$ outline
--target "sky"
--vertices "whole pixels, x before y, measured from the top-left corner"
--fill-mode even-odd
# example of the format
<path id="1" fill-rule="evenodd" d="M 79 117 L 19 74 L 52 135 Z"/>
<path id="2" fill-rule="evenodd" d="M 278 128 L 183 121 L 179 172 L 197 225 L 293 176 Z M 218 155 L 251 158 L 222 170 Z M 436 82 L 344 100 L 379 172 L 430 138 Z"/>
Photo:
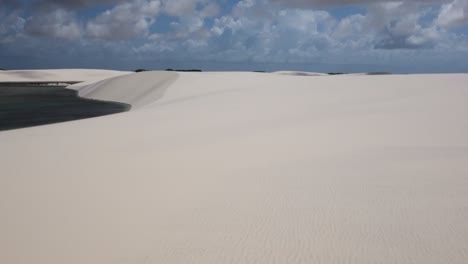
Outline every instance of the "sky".
<path id="1" fill-rule="evenodd" d="M 217 71 L 236 70 L 261 70 L 265 71 L 294 70 L 325 72 L 361 72 L 382 71 L 400 73 L 468 72 L 468 0 L 416 0 L 398 1 L 376 0 L 138 0 L 131 1 L 115 0 L 0 0 L 0 68 L 9 69 L 80 68 L 101 68 L 121 70 L 174 68 L 181 69 L 192 68 Z"/>

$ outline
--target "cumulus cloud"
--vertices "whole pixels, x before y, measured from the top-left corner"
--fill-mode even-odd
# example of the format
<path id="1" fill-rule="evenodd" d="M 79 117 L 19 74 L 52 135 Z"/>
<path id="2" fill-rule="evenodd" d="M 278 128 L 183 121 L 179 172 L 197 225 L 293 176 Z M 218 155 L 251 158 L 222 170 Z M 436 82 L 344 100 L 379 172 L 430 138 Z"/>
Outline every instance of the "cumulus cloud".
<path id="1" fill-rule="evenodd" d="M 328 34 L 337 22 L 328 12 L 309 10 L 269 8 L 269 1 L 242 0 L 235 6 L 231 14 L 215 19 L 213 25 L 210 30 L 213 35 L 211 42 L 213 49 L 211 56 L 215 56 L 240 60 L 251 59 L 258 62 L 270 60 L 275 61 L 294 60 L 298 61 L 312 58 L 317 56 L 317 51 L 331 49 L 334 45 Z"/>
<path id="2" fill-rule="evenodd" d="M 172 0 L 163 0 L 163 9 L 166 14 L 173 16 L 180 17 L 185 16 L 189 16 L 196 12 L 201 12 L 204 16 L 209 17 L 216 15 L 219 11 L 218 5 L 214 2 L 210 0 L 180 0 L 176 1 Z"/>
<path id="3" fill-rule="evenodd" d="M 43 10 L 60 9 L 64 9 L 71 10 L 89 7 L 104 4 L 114 4 L 119 3 L 125 0 L 33 0 L 33 5 L 36 10 Z M 5 0 L 8 1 L 14 1 L 12 0 Z"/>
<path id="4" fill-rule="evenodd" d="M 382 3 L 402 2 L 409 3 L 443 3 L 451 0 L 408 0 L 404 1 L 388 0 L 269 0 L 273 3 L 277 3 L 287 7 L 302 8 L 316 8 L 339 7 L 357 5 L 377 4 Z"/>
<path id="5" fill-rule="evenodd" d="M 468 23 L 468 0 L 456 0 L 451 3 L 446 4 L 442 6 L 441 10 L 436 22 L 439 25 L 446 27 L 458 26 L 463 25 Z"/>
<path id="6" fill-rule="evenodd" d="M 160 1 L 154 0 L 137 0 L 127 3 L 119 4 L 113 8 L 102 13 L 86 24 L 86 34 L 92 38 L 96 39 L 115 40 L 126 40 L 140 36 L 147 35 L 149 31 L 149 27 L 155 22 L 155 18 L 160 11 Z"/>
<path id="7" fill-rule="evenodd" d="M 374 4 L 370 6 L 366 19 L 366 28 L 374 32 L 376 41 L 375 48 L 382 49 L 411 49 L 430 48 L 435 45 L 440 36 L 437 28 L 432 25 L 423 25 L 422 21 L 424 17 L 430 14 L 431 9 L 422 7 L 416 3 L 406 2 L 393 2 L 389 3 Z"/>
<path id="8" fill-rule="evenodd" d="M 229 10 L 220 11 L 221 0 L 137 0 L 133 1 L 113 0 L 36 0 L 32 2 L 24 2 L 9 0 L 0 0 L 3 8 L 8 5 L 9 11 L 0 12 L 0 43 L 14 43 L 18 37 L 26 37 L 39 43 L 46 38 L 77 40 L 75 46 L 84 45 L 82 55 L 103 49 L 113 50 L 140 58 L 159 58 L 189 60 L 206 60 L 236 62 L 243 62 L 316 63 L 335 61 L 350 63 L 363 60 L 379 62 L 386 57 L 395 57 L 403 61 L 408 54 L 428 54 L 446 50 L 467 52 L 467 34 L 450 28 L 467 24 L 468 0 L 410 0 L 406 1 L 368 0 L 240 0 Z M 364 8 L 362 12 L 336 17 L 333 7 L 340 7 L 358 5 Z M 14 7 L 15 3 L 24 3 L 29 8 Z M 11 12 L 17 9 L 21 12 Z"/>
<path id="9" fill-rule="evenodd" d="M 27 20 L 25 24 L 24 29 L 26 33 L 32 36 L 41 37 L 49 37 L 66 39 L 70 40 L 79 38 L 81 35 L 81 27 L 79 23 L 75 19 L 73 14 L 67 11 L 61 10 L 55 10 L 55 11 L 48 13 L 45 15 L 40 15 L 31 17 Z"/>
<path id="10" fill-rule="evenodd" d="M 390 2 L 374 3 L 367 5 L 367 13 L 351 15 L 340 19 L 332 16 L 330 12 L 317 9 L 308 9 L 286 8 L 279 5 L 272 6 L 271 1 L 253 0 L 244 0 L 238 2 L 231 13 L 215 20 L 210 30 L 213 35 L 212 45 L 214 56 L 244 60 L 251 59 L 258 61 L 293 61 L 300 62 L 323 59 L 325 53 L 339 53 L 344 50 L 351 52 L 365 52 L 370 53 L 371 50 L 410 50 L 434 48 L 444 36 L 434 25 L 422 22 L 431 14 L 432 8 L 415 2 Z"/>
<path id="11" fill-rule="evenodd" d="M 206 46 L 208 38 L 212 35 L 206 27 L 206 21 L 218 14 L 220 9 L 217 3 L 212 0 L 184 0 L 178 1 L 162 0 L 162 12 L 167 15 L 172 17 L 174 19 L 170 24 L 170 28 L 169 32 L 158 34 L 154 34 L 150 36 L 152 43 L 148 43 L 144 45 L 144 49 L 137 48 L 136 50 L 152 50 L 151 46 L 156 46 L 161 45 L 165 47 L 169 46 L 171 42 L 182 42 L 188 46 L 183 48 L 186 49 L 188 48 L 195 49 Z M 160 47 L 155 47 L 154 50 L 160 50 Z M 163 40 L 165 44 L 161 44 Z"/>

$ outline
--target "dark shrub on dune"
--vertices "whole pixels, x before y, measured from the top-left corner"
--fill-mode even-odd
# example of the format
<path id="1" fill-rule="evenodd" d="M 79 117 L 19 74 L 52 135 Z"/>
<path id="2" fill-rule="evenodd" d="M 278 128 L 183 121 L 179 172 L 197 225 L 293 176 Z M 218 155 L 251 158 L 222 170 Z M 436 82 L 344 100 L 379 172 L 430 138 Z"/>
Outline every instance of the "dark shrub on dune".
<path id="1" fill-rule="evenodd" d="M 142 69 L 138 69 L 134 71 L 138 73 L 139 72 L 144 72 L 148 70 Z"/>

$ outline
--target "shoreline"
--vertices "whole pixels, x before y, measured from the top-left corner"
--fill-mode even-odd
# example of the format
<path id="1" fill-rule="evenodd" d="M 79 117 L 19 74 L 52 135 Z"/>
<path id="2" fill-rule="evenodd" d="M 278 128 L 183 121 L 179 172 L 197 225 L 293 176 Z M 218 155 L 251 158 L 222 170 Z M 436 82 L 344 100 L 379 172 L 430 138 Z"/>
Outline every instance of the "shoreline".
<path id="1" fill-rule="evenodd" d="M 84 98 L 78 95 L 78 91 L 71 89 L 67 89 L 67 86 L 57 85 L 49 82 L 40 84 L 36 83 L 16 83 L 12 85 L 5 83 L 0 83 L 0 131 L 6 131 L 74 121 L 104 116 L 114 114 L 126 112 L 131 109 L 131 105 L 123 103 Z"/>

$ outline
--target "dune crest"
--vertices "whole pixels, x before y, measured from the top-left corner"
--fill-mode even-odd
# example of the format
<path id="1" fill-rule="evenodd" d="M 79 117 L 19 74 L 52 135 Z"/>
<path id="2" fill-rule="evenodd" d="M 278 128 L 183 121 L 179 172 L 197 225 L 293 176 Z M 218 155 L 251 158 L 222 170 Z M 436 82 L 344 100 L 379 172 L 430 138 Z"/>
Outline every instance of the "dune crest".
<path id="1" fill-rule="evenodd" d="M 15 83 L 41 83 L 48 82 L 55 83 L 59 82 L 66 83 L 78 83 L 69 86 L 66 88 L 77 90 L 80 97 L 99 100 L 120 102 L 132 105 L 132 109 L 138 108 L 144 105 L 152 103 L 161 97 L 164 93 L 167 87 L 171 84 L 178 78 L 179 74 L 175 72 L 157 71 L 151 71 L 138 73 L 122 71 L 85 69 L 59 69 L 55 70 L 17 70 L 0 72 L 0 82 Z"/>
<path id="2" fill-rule="evenodd" d="M 77 90 L 80 96 L 85 98 L 110 101 L 114 101 L 132 105 L 132 109 L 134 109 L 152 103 L 164 95 L 165 89 L 178 78 L 178 73 L 173 72 L 153 71 L 145 72 L 119 76 L 92 83 L 81 83 L 67 87 L 69 88 Z"/>

